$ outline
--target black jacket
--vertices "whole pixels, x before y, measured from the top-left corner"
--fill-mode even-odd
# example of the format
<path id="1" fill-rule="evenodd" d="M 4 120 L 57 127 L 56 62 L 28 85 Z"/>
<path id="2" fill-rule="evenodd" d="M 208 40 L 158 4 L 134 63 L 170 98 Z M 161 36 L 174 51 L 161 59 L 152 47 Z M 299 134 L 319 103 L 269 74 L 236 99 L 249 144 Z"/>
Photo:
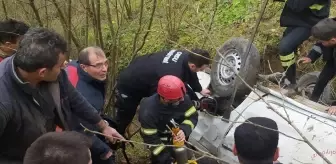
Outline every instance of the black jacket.
<path id="1" fill-rule="evenodd" d="M 0 64 L 0 90 L 1 94 L 0 99 L 0 164 L 2 159 L 22 161 L 26 150 L 38 137 L 47 132 L 54 131 L 56 124 L 62 127 L 63 126 L 55 109 L 56 106 L 50 93 L 49 90 L 50 83 L 46 82 L 41 83 L 37 88 L 30 87 L 29 83 L 25 83 L 19 78 L 12 61 L 15 56 L 13 56 L 3 60 Z M 75 115 L 83 118 L 93 124 L 97 124 L 101 119 L 97 112 L 83 97 L 80 93 L 75 90 L 68 80 L 65 72 L 63 69 L 58 78 L 60 90 L 61 108 L 66 122 L 71 129 L 73 125 L 73 116 Z"/>
<path id="2" fill-rule="evenodd" d="M 330 13 L 331 0 L 287 0 L 287 1 L 281 15 L 280 20 L 280 26 L 285 27 L 305 27 L 310 28 L 320 21 L 321 20 L 328 17 Z"/>
<path id="3" fill-rule="evenodd" d="M 159 96 L 156 94 L 144 99 L 140 104 L 139 115 L 139 120 L 141 124 L 141 133 L 140 133 L 143 138 L 145 143 L 152 144 L 163 144 L 162 146 L 156 147 L 151 147 L 153 163 L 158 163 L 163 164 L 172 162 L 170 152 L 165 148 L 164 144 L 172 144 L 171 138 L 171 134 L 166 126 L 167 124 L 171 129 L 173 126 L 170 122 L 171 119 L 174 119 L 177 124 L 178 122 L 180 129 L 185 133 L 186 139 L 190 135 L 192 131 L 197 124 L 198 120 L 198 114 L 190 99 L 188 95 L 186 95 L 183 102 L 179 106 L 175 107 L 166 106 L 160 103 Z"/>
<path id="4" fill-rule="evenodd" d="M 188 52 L 184 51 L 174 50 L 169 51 L 164 51 L 146 55 L 138 57 L 131 62 L 130 65 L 121 72 L 118 79 L 118 87 L 125 88 L 134 92 L 141 93 L 144 97 L 149 96 L 155 93 L 159 79 L 165 75 L 174 75 L 180 78 L 184 82 L 189 84 L 195 92 L 199 92 L 203 89 L 200 84 L 196 73 L 191 71 L 188 64 Z"/>
<path id="5" fill-rule="evenodd" d="M 312 61 L 313 64 L 322 54 L 323 56 L 323 60 L 327 62 L 334 62 L 334 63 L 336 67 L 336 47 L 326 47 L 324 46 L 320 43 L 316 43 L 313 47 L 311 51 L 309 52 L 308 56 Z"/>

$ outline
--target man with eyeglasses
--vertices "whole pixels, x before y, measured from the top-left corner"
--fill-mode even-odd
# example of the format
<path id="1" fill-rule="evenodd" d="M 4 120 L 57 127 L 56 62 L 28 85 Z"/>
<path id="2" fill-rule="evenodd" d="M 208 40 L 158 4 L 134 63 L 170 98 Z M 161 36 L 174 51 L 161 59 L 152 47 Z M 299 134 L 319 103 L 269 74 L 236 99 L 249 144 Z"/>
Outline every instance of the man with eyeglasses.
<path id="1" fill-rule="evenodd" d="M 72 61 L 67 65 L 66 70 L 69 79 L 71 83 L 87 100 L 101 115 L 104 106 L 105 98 L 105 90 L 107 74 L 108 66 L 108 62 L 104 52 L 100 47 L 92 46 L 94 47 L 88 47 L 82 50 L 79 54 L 78 61 Z M 108 145 L 103 141 L 98 138 L 99 137 L 93 136 L 93 143 L 91 148 L 92 156 L 93 163 L 104 164 L 111 164 L 115 162 L 115 157 L 112 151 Z M 94 129 L 94 127 L 88 123 L 81 119 L 80 122 L 90 129 Z M 75 130 L 83 132 L 83 129 L 79 124 Z"/>

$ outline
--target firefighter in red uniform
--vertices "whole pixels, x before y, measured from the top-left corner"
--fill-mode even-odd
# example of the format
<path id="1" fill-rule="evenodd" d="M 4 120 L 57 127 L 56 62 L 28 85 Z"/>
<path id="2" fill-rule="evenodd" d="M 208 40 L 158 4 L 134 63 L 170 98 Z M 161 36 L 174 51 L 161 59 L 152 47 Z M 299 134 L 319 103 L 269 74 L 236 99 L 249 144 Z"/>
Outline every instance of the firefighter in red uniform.
<path id="1" fill-rule="evenodd" d="M 174 126 L 171 121 L 176 122 L 179 126 L 180 130 L 173 140 L 182 141 L 186 140 L 196 125 L 198 120 L 198 114 L 192 102 L 186 93 L 186 89 L 184 84 L 177 76 L 167 75 L 159 79 L 157 90 L 157 93 L 145 99 L 140 103 L 139 120 L 141 124 L 141 135 L 145 143 L 159 145 L 161 146 L 154 146 L 150 147 L 151 152 L 151 162 L 157 164 L 171 164 L 174 160 L 171 147 L 167 147 L 164 145 L 172 145 L 172 134 L 170 130 Z M 167 126 L 171 127 L 169 130 Z"/>

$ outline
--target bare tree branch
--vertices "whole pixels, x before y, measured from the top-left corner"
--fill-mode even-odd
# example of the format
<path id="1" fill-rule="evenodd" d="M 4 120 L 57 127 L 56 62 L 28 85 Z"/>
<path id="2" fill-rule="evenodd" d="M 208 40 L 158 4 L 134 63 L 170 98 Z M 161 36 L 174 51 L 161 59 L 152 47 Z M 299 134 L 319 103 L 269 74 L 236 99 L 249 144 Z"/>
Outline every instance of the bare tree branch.
<path id="1" fill-rule="evenodd" d="M 26 7 L 27 3 L 29 6 L 29 3 L 21 2 L 23 1 L 18 1 L 19 5 L 20 5 L 23 12 L 24 12 L 24 16 L 26 17 L 26 20 L 30 20 L 32 18 L 28 17 L 32 14 L 26 9 L 25 5 Z"/>
<path id="2" fill-rule="evenodd" d="M 97 28 L 99 39 L 100 46 L 103 50 L 104 49 L 104 45 L 102 32 L 101 25 L 101 16 L 100 18 L 101 12 L 100 13 L 101 9 L 100 2 L 102 0 L 96 0 L 97 4 L 96 2 L 96 7 L 97 11 L 96 14 L 97 14 L 96 16 Z"/>
<path id="3" fill-rule="evenodd" d="M 97 21 L 97 17 L 95 5 L 95 0 L 91 0 L 92 15 L 93 19 L 92 20 L 93 22 L 94 32 L 96 44 L 99 45 L 99 41 L 100 43 L 99 38 L 98 30 L 97 26 L 98 28 Z"/>
<path id="4" fill-rule="evenodd" d="M 45 14 L 46 26 L 48 29 L 49 25 L 49 20 L 48 9 L 47 0 L 43 1 L 45 2 L 45 6 L 44 4 L 45 10 Z M 51 4 L 50 3 L 50 5 L 51 5 Z"/>
<path id="5" fill-rule="evenodd" d="M 65 18 L 65 17 L 58 4 L 56 1 L 57 0 L 52 0 L 52 2 L 57 10 L 58 14 L 60 18 L 60 20 L 62 24 L 63 28 L 68 29 L 66 28 L 70 28 L 69 27 Z M 72 40 L 74 43 L 78 51 L 82 48 L 81 47 L 80 44 L 78 40 L 75 36 L 73 32 L 70 29 L 70 33 Z"/>
<path id="6" fill-rule="evenodd" d="M 90 10 L 89 12 L 90 8 L 90 0 L 85 0 L 86 2 L 85 9 L 86 7 L 86 16 L 85 20 L 86 18 L 85 23 L 86 21 L 85 28 L 85 46 L 88 46 L 89 34 L 89 24 Z"/>
<path id="7" fill-rule="evenodd" d="M 139 25 L 137 32 L 135 34 L 133 42 L 133 46 L 132 53 L 133 51 L 133 56 L 135 56 L 134 54 L 136 51 L 136 47 L 138 36 L 140 35 L 142 27 L 143 14 L 144 8 L 144 0 L 141 0 L 140 9 Z"/>
<path id="8" fill-rule="evenodd" d="M 114 39 L 115 35 L 115 32 L 113 24 L 112 17 L 109 0 L 105 0 L 106 9 L 107 17 L 108 24 L 109 26 L 112 39 Z"/>
<path id="9" fill-rule="evenodd" d="M 6 5 L 4 1 L 6 0 L 2 0 L 2 4 L 4 12 L 5 18 L 7 21 L 8 19 L 8 15 Z"/>
<path id="10" fill-rule="evenodd" d="M 135 51 L 132 56 L 131 61 L 135 58 L 138 53 L 143 47 L 146 41 L 148 35 L 151 29 L 153 20 L 154 18 L 154 16 L 157 4 L 157 0 L 153 0 L 153 5 L 151 15 L 147 29 L 147 30 L 144 36 L 141 44 Z"/>
<path id="11" fill-rule="evenodd" d="M 117 46 L 119 43 L 119 39 L 120 39 L 118 35 L 119 27 L 115 30 L 115 28 L 113 24 L 112 16 L 110 6 L 109 0 L 105 0 L 106 10 L 110 32 L 111 38 L 112 38 L 112 42 L 108 50 L 109 51 L 109 55 L 107 56 L 112 60 L 109 60 L 111 64 L 112 71 L 111 75 L 112 75 L 110 80 L 109 78 L 110 83 L 109 88 L 112 88 L 112 93 L 108 99 L 108 101 L 106 105 L 106 107 L 109 107 L 114 105 L 114 100 L 115 96 L 114 96 L 116 84 L 116 75 L 118 63 L 117 60 L 120 53 L 119 54 L 119 49 Z M 112 110 L 112 115 L 115 116 L 116 111 L 114 110 Z M 117 19 L 119 19 L 118 16 L 117 14 Z M 106 111 L 106 108 L 103 110 Z"/>
<path id="12" fill-rule="evenodd" d="M 71 40 L 72 24 L 71 22 L 72 18 L 72 9 L 71 11 L 72 7 L 71 6 L 72 0 L 68 0 L 68 11 L 67 16 L 68 14 L 67 18 L 68 17 L 67 21 L 68 21 L 67 23 L 68 27 L 66 32 L 67 36 L 68 43 L 67 41 L 68 46 L 67 46 L 69 49 L 69 54 L 72 54 L 71 47 L 72 44 L 71 43 L 72 38 Z"/>
<path id="13" fill-rule="evenodd" d="M 88 132 L 99 135 L 104 136 L 107 138 L 111 138 L 119 141 L 120 142 L 131 143 L 143 145 L 148 146 L 154 147 L 161 146 L 161 144 L 149 144 L 142 142 L 141 142 L 130 140 L 123 139 L 111 136 L 109 136 L 97 131 L 91 130 L 87 128 L 82 124 L 80 124 L 84 129 L 85 132 Z M 197 151 L 195 151 L 195 150 L 185 146 L 184 148 L 195 153 L 203 155 L 209 158 L 224 162 L 226 162 L 226 161 L 211 154 L 199 148 L 187 141 L 184 141 L 187 143 L 191 145 L 197 149 Z M 164 145 L 167 147 L 177 147 L 174 145 Z"/>
<path id="14" fill-rule="evenodd" d="M 126 14 L 128 19 L 131 19 L 132 17 L 132 9 L 131 4 L 129 0 L 124 0 L 124 3 L 123 3 L 126 10 Z"/>
<path id="15" fill-rule="evenodd" d="M 37 21 L 39 25 L 39 26 L 43 27 L 43 22 L 42 24 L 41 18 L 37 9 L 35 5 L 35 1 L 33 0 L 29 0 L 29 4 L 31 7 L 35 15 Z"/>
<path id="16" fill-rule="evenodd" d="M 208 33 L 212 32 L 211 31 L 212 26 L 214 22 L 214 19 L 216 15 L 218 6 L 218 0 L 215 0 L 215 3 L 212 16 L 211 17 L 211 18 L 207 32 Z M 207 39 L 204 39 L 203 46 L 206 44 Z"/>

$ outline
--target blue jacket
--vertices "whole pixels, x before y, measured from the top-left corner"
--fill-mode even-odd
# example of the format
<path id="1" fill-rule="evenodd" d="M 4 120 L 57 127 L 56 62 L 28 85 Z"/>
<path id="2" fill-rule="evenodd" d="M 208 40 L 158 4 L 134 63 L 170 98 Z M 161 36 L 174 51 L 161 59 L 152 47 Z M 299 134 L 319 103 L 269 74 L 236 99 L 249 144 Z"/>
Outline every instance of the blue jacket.
<path id="1" fill-rule="evenodd" d="M 316 43 L 312 48 L 312 49 L 309 53 L 307 57 L 311 59 L 313 64 L 319 57 L 323 56 L 323 61 L 328 62 L 334 62 L 334 63 L 336 67 L 336 48 L 334 47 L 326 47 L 324 46 L 320 43 Z"/>
<path id="2" fill-rule="evenodd" d="M 6 163 L 5 160 L 13 160 L 22 161 L 26 150 L 35 140 L 46 132 L 55 131 L 56 124 L 63 128 L 63 126 L 56 111 L 56 105 L 49 90 L 50 84 L 49 82 L 41 82 L 38 87 L 32 88 L 28 83 L 21 80 L 15 69 L 16 69 L 13 62 L 15 55 L 3 60 L 0 64 L 0 138 L 0 163 Z M 96 111 L 70 83 L 64 70 L 62 70 L 57 81 L 60 87 L 60 96 L 62 113 L 67 124 L 73 129 L 74 122 L 74 118 L 81 118 L 92 124 L 96 124 L 102 119 Z"/>
<path id="3" fill-rule="evenodd" d="M 69 79 L 72 84 L 88 101 L 100 114 L 103 110 L 105 101 L 105 91 L 106 81 L 101 81 L 93 78 L 80 67 L 78 62 L 76 61 L 71 61 L 67 66 L 66 71 Z"/>

